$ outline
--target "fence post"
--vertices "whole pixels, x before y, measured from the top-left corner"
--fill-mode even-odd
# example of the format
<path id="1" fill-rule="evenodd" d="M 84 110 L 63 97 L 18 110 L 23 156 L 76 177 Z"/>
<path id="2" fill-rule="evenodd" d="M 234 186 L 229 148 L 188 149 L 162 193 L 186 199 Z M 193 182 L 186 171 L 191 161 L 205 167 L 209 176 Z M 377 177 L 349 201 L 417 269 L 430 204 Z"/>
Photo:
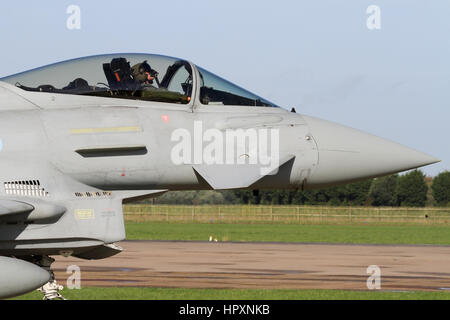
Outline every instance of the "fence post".
<path id="1" fill-rule="evenodd" d="M 192 222 L 194 222 L 195 218 L 195 207 L 193 204 L 192 209 Z"/>

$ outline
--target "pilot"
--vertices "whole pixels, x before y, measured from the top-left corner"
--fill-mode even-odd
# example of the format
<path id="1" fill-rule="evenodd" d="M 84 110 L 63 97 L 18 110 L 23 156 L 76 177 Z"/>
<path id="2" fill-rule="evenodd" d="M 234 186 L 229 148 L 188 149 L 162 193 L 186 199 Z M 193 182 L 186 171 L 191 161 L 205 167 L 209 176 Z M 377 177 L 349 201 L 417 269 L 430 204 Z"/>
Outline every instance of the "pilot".
<path id="1" fill-rule="evenodd" d="M 157 76 L 157 72 L 151 68 L 147 61 L 143 61 L 145 62 L 139 63 L 137 64 L 132 67 L 132 73 L 135 80 L 143 87 L 153 88 L 155 89 L 157 88 L 152 85 L 153 84 L 153 80 L 155 80 L 155 76 Z"/>
<path id="2" fill-rule="evenodd" d="M 132 74 L 140 89 L 139 89 L 141 97 L 145 100 L 155 101 L 159 101 L 175 103 L 187 103 L 190 101 L 190 97 L 186 97 L 186 96 L 177 92 L 169 91 L 165 88 L 161 87 L 155 87 L 153 84 L 155 79 L 159 86 L 159 83 L 157 78 L 158 72 L 151 68 L 147 61 L 143 61 L 142 63 L 138 63 L 132 67 Z"/>

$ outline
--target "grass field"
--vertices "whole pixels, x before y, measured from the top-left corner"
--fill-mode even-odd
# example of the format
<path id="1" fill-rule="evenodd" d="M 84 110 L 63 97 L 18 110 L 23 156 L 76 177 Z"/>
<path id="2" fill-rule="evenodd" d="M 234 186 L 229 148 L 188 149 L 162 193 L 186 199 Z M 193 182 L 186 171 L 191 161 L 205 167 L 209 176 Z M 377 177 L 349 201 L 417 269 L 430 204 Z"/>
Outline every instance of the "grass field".
<path id="1" fill-rule="evenodd" d="M 79 290 L 68 290 L 66 289 L 61 292 L 65 298 L 72 300 L 118 300 L 122 299 L 131 300 L 450 300 L 450 292 L 427 292 L 423 291 L 419 292 L 404 292 L 370 291 L 332 290 L 239 290 L 207 289 L 178 289 L 156 288 L 129 288 L 125 287 L 117 288 L 105 288 L 87 287 Z M 42 295 L 35 290 L 34 292 L 12 299 L 15 300 L 35 300 L 42 299 Z"/>
<path id="2" fill-rule="evenodd" d="M 422 225 L 409 225 L 405 226 L 397 225 L 392 226 L 363 224 L 359 225 L 328 225 L 324 224 L 314 225 L 292 224 L 253 224 L 187 223 L 141 222 L 126 222 L 127 240 L 192 240 L 207 241 L 211 235 L 221 241 L 254 241 L 277 242 L 308 242 L 331 243 L 374 244 L 419 244 L 450 245 L 450 226 Z"/>
<path id="3" fill-rule="evenodd" d="M 136 205 L 125 205 L 123 209 L 126 221 L 149 222 L 196 222 L 207 223 L 212 221 L 222 223 L 257 223 L 316 224 L 320 223 L 329 224 L 357 224 L 361 223 L 390 224 L 441 225 L 450 225 L 450 208 L 440 208 L 430 207 L 418 208 L 396 207 L 344 207 L 322 206 L 254 205 L 167 205 L 155 205 L 140 204 Z"/>

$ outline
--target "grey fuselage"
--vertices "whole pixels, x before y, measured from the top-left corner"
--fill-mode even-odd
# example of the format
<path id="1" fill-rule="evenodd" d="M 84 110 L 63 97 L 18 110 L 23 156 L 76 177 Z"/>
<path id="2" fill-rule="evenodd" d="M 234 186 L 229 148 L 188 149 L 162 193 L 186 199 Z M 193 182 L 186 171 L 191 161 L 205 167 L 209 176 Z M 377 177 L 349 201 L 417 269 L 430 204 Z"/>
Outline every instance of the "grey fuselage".
<path id="1" fill-rule="evenodd" d="M 157 196 L 170 190 L 241 189 L 308 189 L 335 185 L 412 169 L 439 161 L 433 157 L 364 132 L 316 118 L 289 112 L 214 75 L 188 62 L 155 55 L 108 55 L 77 59 L 0 79 L 0 257 L 0 283 L 0 298 L 18 295 L 34 289 L 51 280 L 49 255 L 73 256 L 85 259 L 104 259 L 123 250 L 114 243 L 126 239 L 122 207 L 124 201 Z M 157 88 L 147 91 L 134 83 L 135 78 L 126 72 L 133 60 L 143 66 L 149 60 L 154 67 L 166 72 Z M 148 101 L 149 97 L 166 100 L 162 102 Z M 141 99 L 134 99 L 137 88 Z M 102 83 L 102 77 L 106 77 L 109 85 Z M 155 72 L 148 64 L 148 72 Z"/>
<path id="2" fill-rule="evenodd" d="M 169 190 L 235 189 L 240 188 L 261 189 L 265 188 L 304 189 L 334 185 L 411 169 L 438 161 L 434 158 L 414 150 L 360 131 L 319 119 L 290 112 L 280 108 L 245 106 L 202 105 L 199 100 L 199 74 L 193 64 L 193 91 L 191 101 L 185 105 L 144 101 L 25 91 L 5 82 L 0 82 L 0 197 L 3 202 L 4 211 L 0 218 L 0 254 L 42 254 L 85 253 L 125 238 L 122 213 L 122 200 L 140 195 L 156 195 Z M 219 130 L 276 129 L 279 134 L 279 151 L 280 165 L 270 174 L 258 175 L 258 166 L 224 165 L 210 165 L 194 160 L 174 164 L 172 153 L 175 144 L 173 133 L 181 127 L 193 137 L 209 129 Z M 202 126 L 202 132 L 196 132 L 196 123 Z M 92 256 L 102 257 L 101 253 Z"/>

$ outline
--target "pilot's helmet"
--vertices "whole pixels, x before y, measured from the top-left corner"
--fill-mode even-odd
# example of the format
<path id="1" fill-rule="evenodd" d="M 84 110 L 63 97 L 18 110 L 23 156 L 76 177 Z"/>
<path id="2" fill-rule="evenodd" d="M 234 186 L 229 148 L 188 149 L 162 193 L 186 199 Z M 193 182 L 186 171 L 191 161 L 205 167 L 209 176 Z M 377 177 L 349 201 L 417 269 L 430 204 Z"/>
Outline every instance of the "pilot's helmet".
<path id="1" fill-rule="evenodd" d="M 143 61 L 145 62 L 139 63 L 137 64 L 132 67 L 134 79 L 140 83 L 147 83 L 152 84 L 153 82 L 154 76 L 152 76 L 153 71 L 147 61 Z"/>

